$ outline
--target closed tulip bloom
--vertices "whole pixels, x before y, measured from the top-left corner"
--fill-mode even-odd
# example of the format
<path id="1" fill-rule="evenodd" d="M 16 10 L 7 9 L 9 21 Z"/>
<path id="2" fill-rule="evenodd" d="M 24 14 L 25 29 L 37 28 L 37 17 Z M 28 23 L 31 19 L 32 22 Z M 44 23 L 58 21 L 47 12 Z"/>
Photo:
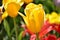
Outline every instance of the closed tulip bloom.
<path id="1" fill-rule="evenodd" d="M 24 16 L 24 15 L 20 13 L 20 14 L 23 18 L 26 24 L 28 29 L 32 32 L 34 33 L 38 33 L 41 29 L 42 26 L 44 22 L 44 13 L 45 13 L 42 5 L 40 4 L 38 5 L 31 3 L 27 5 L 24 11 L 25 11 L 26 16 Z"/>

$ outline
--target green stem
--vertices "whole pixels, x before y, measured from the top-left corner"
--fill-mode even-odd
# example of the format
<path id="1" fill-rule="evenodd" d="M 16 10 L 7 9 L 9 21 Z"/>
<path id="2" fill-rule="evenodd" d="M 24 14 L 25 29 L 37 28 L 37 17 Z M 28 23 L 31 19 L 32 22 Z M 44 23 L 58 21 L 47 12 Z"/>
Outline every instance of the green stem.
<path id="1" fill-rule="evenodd" d="M 13 18 L 15 30 L 16 38 L 16 40 L 18 40 L 18 31 L 17 26 L 15 20 L 15 18 Z"/>
<path id="2" fill-rule="evenodd" d="M 37 35 L 36 40 L 39 40 L 38 33 L 35 35 Z"/>

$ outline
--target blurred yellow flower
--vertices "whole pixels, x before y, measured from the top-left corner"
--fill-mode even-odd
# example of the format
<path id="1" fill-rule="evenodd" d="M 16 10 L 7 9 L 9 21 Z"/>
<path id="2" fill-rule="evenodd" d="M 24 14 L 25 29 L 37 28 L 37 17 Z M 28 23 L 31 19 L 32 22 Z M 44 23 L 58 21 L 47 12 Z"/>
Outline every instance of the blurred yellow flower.
<path id="1" fill-rule="evenodd" d="M 0 6 L 0 24 L 4 18 L 5 19 L 8 15 L 11 17 L 16 17 L 18 14 L 18 12 L 21 7 L 24 3 L 23 0 L 2 0 L 2 6 Z M 3 13 L 2 9 L 3 10 L 3 6 L 5 10 Z"/>
<path id="2" fill-rule="evenodd" d="M 50 14 L 48 13 L 47 15 L 46 13 L 45 20 L 49 19 Z"/>
<path id="3" fill-rule="evenodd" d="M 8 15 L 9 14 L 5 11 L 2 15 L 2 20 L 6 18 Z"/>
<path id="4" fill-rule="evenodd" d="M 2 3 L 3 5 L 2 6 L 4 7 L 5 11 L 3 14 L 2 20 L 3 19 L 7 16 L 7 14 L 11 17 L 16 17 L 18 14 L 19 9 L 20 9 L 24 2 L 21 0 L 3 0 Z"/>
<path id="5" fill-rule="evenodd" d="M 7 9 L 6 7 L 5 12 L 2 14 L 5 15 L 4 13 L 8 13 L 9 16 L 12 17 L 16 17 L 18 14 L 19 8 L 20 10 L 20 5 L 14 2 L 10 2 L 9 4 L 8 2 Z"/>
<path id="6" fill-rule="evenodd" d="M 7 9 L 6 10 L 9 16 L 12 17 L 16 17 L 18 14 L 19 8 L 20 10 L 20 5 L 16 3 L 12 2 L 7 5 Z"/>
<path id="7" fill-rule="evenodd" d="M 48 15 L 47 13 L 46 18 L 47 19 L 48 18 L 50 23 L 52 24 L 53 23 L 59 24 L 60 22 L 60 15 L 55 12 L 52 12 L 52 13 Z"/>
<path id="8" fill-rule="evenodd" d="M 44 12 L 45 14 L 42 4 L 37 5 L 32 3 L 31 3 L 27 5 L 24 11 L 25 11 L 26 16 L 22 15 L 24 14 L 19 13 L 23 18 L 26 24 L 28 29 L 32 32 L 34 33 L 38 33 L 40 30 L 44 22 Z"/>

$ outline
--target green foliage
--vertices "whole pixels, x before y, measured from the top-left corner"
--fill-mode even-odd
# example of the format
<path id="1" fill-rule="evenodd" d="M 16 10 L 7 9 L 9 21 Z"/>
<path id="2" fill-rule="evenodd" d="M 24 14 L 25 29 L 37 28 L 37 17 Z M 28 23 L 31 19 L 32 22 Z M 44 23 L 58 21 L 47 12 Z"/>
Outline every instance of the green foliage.
<path id="1" fill-rule="evenodd" d="M 10 27 L 7 21 L 5 19 L 3 25 L 4 23 L 4 27 L 9 37 L 11 37 Z"/>
<path id="2" fill-rule="evenodd" d="M 24 32 L 22 31 L 21 31 L 18 37 L 18 40 L 22 40 L 23 36 L 22 38 Z"/>

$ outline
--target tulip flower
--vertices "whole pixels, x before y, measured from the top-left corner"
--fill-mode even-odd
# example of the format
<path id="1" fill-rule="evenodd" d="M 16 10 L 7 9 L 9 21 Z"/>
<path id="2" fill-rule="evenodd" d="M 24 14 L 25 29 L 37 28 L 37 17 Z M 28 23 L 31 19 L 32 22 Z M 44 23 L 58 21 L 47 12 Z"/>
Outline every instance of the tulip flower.
<path id="1" fill-rule="evenodd" d="M 22 13 L 19 13 L 23 18 L 26 24 L 26 29 L 25 29 L 25 27 L 24 28 L 25 30 L 26 30 L 26 32 L 28 32 L 31 35 L 30 40 L 35 40 L 37 37 L 36 34 L 39 34 L 40 31 L 43 24 L 44 24 L 44 14 L 45 13 L 44 10 L 42 6 L 40 3 L 39 5 L 33 4 L 33 3 L 31 3 L 27 5 L 24 11 L 25 12 L 25 15 L 23 15 Z M 25 16 L 26 15 L 26 16 Z M 38 36 L 39 36 L 39 35 Z"/>
<path id="2" fill-rule="evenodd" d="M 7 16 L 5 15 L 8 14 L 7 17 L 9 15 L 11 17 L 16 17 L 18 13 L 20 6 L 19 4 L 12 2 L 8 4 L 6 9 L 5 10 L 2 15 L 2 19 Z M 17 7 L 18 7 L 18 8 L 17 9 Z"/>
<path id="3" fill-rule="evenodd" d="M 23 18 L 27 26 L 27 30 L 28 28 L 30 32 L 31 31 L 33 33 L 39 33 L 39 31 L 40 31 L 42 26 L 44 22 L 44 13 L 45 13 L 43 8 L 41 4 L 38 5 L 31 3 L 27 5 L 24 11 L 25 11 L 26 16 L 24 16 L 24 15 L 20 13 L 20 14 Z"/>
<path id="4" fill-rule="evenodd" d="M 58 31 L 56 32 L 60 33 L 60 21 L 57 20 L 57 22 L 54 18 L 59 19 L 59 15 L 54 12 L 51 13 L 53 14 L 48 14 L 46 17 L 46 19 L 39 33 L 39 38 L 41 39 L 42 38 L 48 33 L 53 30 Z M 48 39 L 47 38 L 43 40 L 49 40 L 49 39 L 56 40 L 56 37 L 54 36 L 50 36 L 52 37 L 51 39 L 49 35 Z M 28 31 L 26 31 L 32 35 L 30 36 L 34 35 L 36 34 L 32 34 L 31 31 L 30 32 L 27 28 Z M 31 38 L 31 37 L 29 38 L 33 40 L 37 37 L 34 36 Z M 24 16 L 25 15 L 20 14 L 20 15 Z M 27 15 L 29 15 L 28 13 Z M 59 40 L 58 38 L 57 40 Z M 56 16 L 53 16 L 54 15 Z M 23 18 L 24 18 L 24 17 L 23 16 Z M 57 17 L 58 18 L 56 18 L 56 17 Z M 54 39 L 52 39 L 52 38 L 53 38 Z"/>
<path id="5" fill-rule="evenodd" d="M 0 15 L 1 18 L 0 19 L 0 24 L 1 22 L 1 21 L 7 17 L 9 15 L 11 17 L 16 17 L 18 14 L 18 12 L 21 7 L 24 3 L 22 0 L 2 0 L 2 6 L 0 6 L 0 14 L 2 13 L 1 17 Z M 3 6 L 5 10 L 3 13 Z"/>
<path id="6" fill-rule="evenodd" d="M 23 1 L 15 0 L 4 0 L 2 1 L 3 5 L 2 4 L 3 7 L 1 9 L 4 7 L 5 10 L 2 15 L 2 19 L 3 19 L 9 15 L 11 17 L 16 17 L 18 14 L 19 9 L 20 9 L 24 2 Z"/>

